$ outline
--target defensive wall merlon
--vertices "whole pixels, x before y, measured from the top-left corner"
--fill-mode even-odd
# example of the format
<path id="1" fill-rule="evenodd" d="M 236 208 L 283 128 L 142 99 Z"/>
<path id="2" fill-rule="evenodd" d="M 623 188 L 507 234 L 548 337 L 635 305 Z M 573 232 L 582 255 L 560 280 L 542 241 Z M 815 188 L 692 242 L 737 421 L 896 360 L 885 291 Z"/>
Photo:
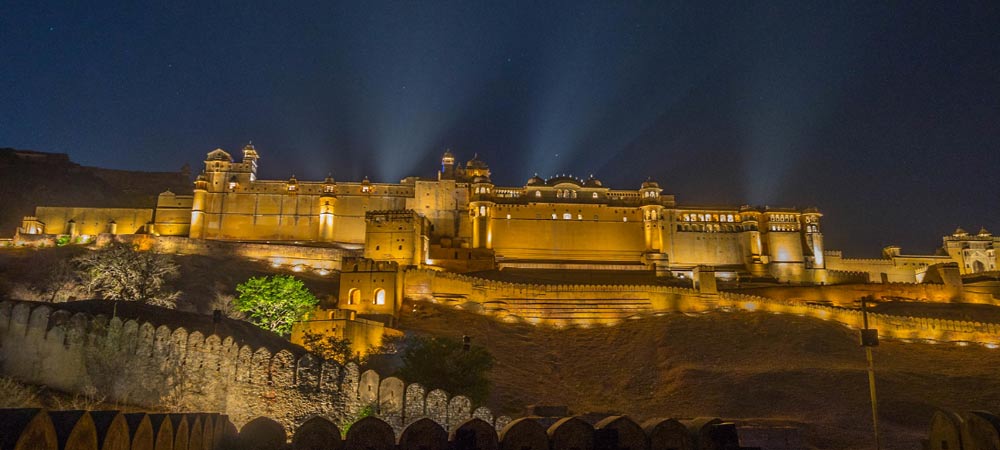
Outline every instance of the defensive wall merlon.
<path id="1" fill-rule="evenodd" d="M 355 363 L 340 364 L 305 353 L 297 356 L 287 349 L 254 348 L 226 337 L 132 320 L 60 310 L 40 303 L 3 301 L 0 305 L 0 358 L 3 374 L 31 384 L 44 385 L 66 392 L 77 393 L 93 389 L 110 400 L 156 409 L 211 411 L 228 415 L 237 425 L 242 424 L 264 411 L 291 429 L 305 418 L 316 415 L 327 417 L 336 422 L 345 422 L 367 408 L 397 428 L 416 419 L 428 417 L 449 430 L 474 416 L 494 423 L 493 413 L 486 407 L 474 408 L 470 399 L 392 377 L 382 377 L 372 369 L 362 372 Z"/>
<path id="2" fill-rule="evenodd" d="M 667 311 L 674 312 L 700 312 L 714 310 L 783 313 L 839 322 L 852 328 L 862 328 L 864 324 L 862 312 L 858 309 L 807 303 L 800 300 L 779 300 L 767 297 L 730 292 L 707 295 L 694 289 L 664 286 L 638 285 L 550 285 L 511 283 L 443 272 L 418 269 L 407 271 L 406 296 L 410 299 L 453 303 L 463 301 L 483 305 L 482 312 L 507 317 L 515 298 L 525 302 L 548 303 L 556 301 L 572 302 L 577 294 L 590 298 L 600 297 L 610 302 L 626 294 L 650 299 L 649 305 L 635 311 L 633 317 L 638 318 L 647 313 Z M 971 342 L 1000 346 L 1000 323 L 950 320 L 934 318 L 868 313 L 869 327 L 878 329 L 881 336 L 895 339 Z M 591 317 L 574 317 L 572 315 L 558 321 L 541 320 L 535 323 L 549 323 L 568 326 L 594 323 Z M 944 289 L 942 285 L 891 283 L 887 288 L 917 288 Z M 548 319 L 540 314 L 536 319 Z"/>
<path id="3" fill-rule="evenodd" d="M 169 414 L 123 413 L 116 411 L 50 411 L 38 409 L 6 409 L 0 412 L 0 450 L 286 450 L 502 450 L 588 450 L 611 449 L 634 450 L 700 449 L 708 450 L 749 448 L 743 445 L 763 443 L 751 436 L 741 436 L 734 424 L 714 418 L 681 419 L 653 418 L 640 424 L 625 416 L 607 416 L 592 422 L 580 417 L 525 417 L 496 426 L 478 418 L 469 418 L 450 431 L 428 418 L 419 419 L 398 430 L 385 421 L 375 417 L 365 417 L 343 428 L 319 416 L 302 421 L 290 437 L 281 424 L 267 417 L 257 417 L 238 429 L 224 415 L 200 413 Z"/>

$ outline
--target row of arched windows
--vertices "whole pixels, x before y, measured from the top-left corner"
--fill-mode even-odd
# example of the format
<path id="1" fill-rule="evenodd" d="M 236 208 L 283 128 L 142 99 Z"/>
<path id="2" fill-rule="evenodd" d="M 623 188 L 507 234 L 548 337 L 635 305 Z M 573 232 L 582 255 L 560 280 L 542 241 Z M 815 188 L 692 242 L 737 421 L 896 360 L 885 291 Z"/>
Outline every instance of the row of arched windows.
<path id="1" fill-rule="evenodd" d="M 739 225 L 702 224 L 677 224 L 677 231 L 690 232 L 740 232 L 745 230 Z"/>
<path id="2" fill-rule="evenodd" d="M 356 288 L 351 288 L 348 294 L 348 305 L 357 305 L 361 304 L 361 290 Z M 372 304 L 377 305 L 385 305 L 385 290 L 381 288 L 376 288 L 373 292 Z"/>
<path id="3" fill-rule="evenodd" d="M 734 215 L 732 214 L 697 214 L 691 213 L 691 214 L 682 214 L 682 220 L 686 222 L 740 222 L 741 218 L 739 214 Z"/>

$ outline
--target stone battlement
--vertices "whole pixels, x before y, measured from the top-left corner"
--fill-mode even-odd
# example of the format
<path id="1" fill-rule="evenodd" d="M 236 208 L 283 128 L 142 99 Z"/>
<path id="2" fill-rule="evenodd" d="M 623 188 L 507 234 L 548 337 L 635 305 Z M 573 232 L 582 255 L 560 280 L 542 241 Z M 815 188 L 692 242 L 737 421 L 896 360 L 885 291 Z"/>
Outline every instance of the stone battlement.
<path id="1" fill-rule="evenodd" d="M 434 390 L 393 377 L 383 378 L 371 369 L 361 373 L 357 365 L 321 360 L 309 354 L 298 356 L 285 349 L 274 351 L 242 344 L 230 337 L 191 332 L 182 327 L 155 326 L 148 322 L 71 312 L 36 303 L 3 301 L 0 305 L 0 357 L 4 362 L 4 374 L 28 383 L 44 385 L 67 392 L 82 392 L 87 389 L 95 389 L 110 400 L 154 408 L 169 408 L 179 411 L 211 411 L 226 414 L 239 426 L 264 411 L 289 428 L 311 416 L 320 415 L 339 422 L 354 416 L 364 407 L 370 406 L 387 421 L 397 426 L 428 416 L 448 429 L 476 414 L 483 416 L 492 414 L 487 408 L 475 408 L 467 397 Z"/>

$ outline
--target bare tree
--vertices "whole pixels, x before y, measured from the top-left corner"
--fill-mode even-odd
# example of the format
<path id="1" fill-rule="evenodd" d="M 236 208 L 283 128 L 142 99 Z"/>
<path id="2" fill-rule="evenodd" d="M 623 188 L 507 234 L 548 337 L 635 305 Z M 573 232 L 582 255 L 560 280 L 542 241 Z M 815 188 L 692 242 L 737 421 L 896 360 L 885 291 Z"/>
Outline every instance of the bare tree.
<path id="1" fill-rule="evenodd" d="M 157 306 L 174 307 L 180 293 L 170 288 L 169 283 L 179 275 L 179 268 L 169 255 L 158 254 L 150 251 L 139 251 L 129 244 L 115 241 L 105 247 L 80 256 L 75 259 L 83 271 L 85 284 L 91 291 L 100 293 L 105 299 L 114 300 L 137 301 Z"/>

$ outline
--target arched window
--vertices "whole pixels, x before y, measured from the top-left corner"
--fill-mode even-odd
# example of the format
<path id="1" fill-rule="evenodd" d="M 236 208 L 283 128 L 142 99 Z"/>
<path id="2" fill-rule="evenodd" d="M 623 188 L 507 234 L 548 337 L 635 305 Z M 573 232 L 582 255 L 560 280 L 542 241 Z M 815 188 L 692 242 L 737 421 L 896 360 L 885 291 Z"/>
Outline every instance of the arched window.
<path id="1" fill-rule="evenodd" d="M 479 209 L 479 215 L 481 216 L 485 216 L 486 214 L 486 207 L 484 206 L 480 206 Z"/>
<path id="2" fill-rule="evenodd" d="M 360 304 L 360 290 L 356 288 L 352 288 L 349 292 L 348 297 L 348 305 Z"/>
<path id="3" fill-rule="evenodd" d="M 555 220 L 557 219 L 557 214 L 553 213 L 551 216 L 552 219 Z"/>
<path id="4" fill-rule="evenodd" d="M 628 218 L 627 217 L 623 217 L 623 222 L 627 222 L 628 220 Z"/>
<path id="5" fill-rule="evenodd" d="M 385 305 L 385 290 L 381 288 L 376 288 L 374 292 L 374 305 Z"/>
<path id="6" fill-rule="evenodd" d="M 535 191 L 535 196 L 536 198 L 540 198 L 542 195 L 541 191 Z"/>
<path id="7" fill-rule="evenodd" d="M 572 214 L 570 213 L 564 213 L 563 215 L 563 219 L 566 220 L 572 220 Z"/>
<path id="8" fill-rule="evenodd" d="M 592 198 L 596 199 L 598 198 L 598 194 L 597 192 L 593 192 L 592 194 Z"/>

